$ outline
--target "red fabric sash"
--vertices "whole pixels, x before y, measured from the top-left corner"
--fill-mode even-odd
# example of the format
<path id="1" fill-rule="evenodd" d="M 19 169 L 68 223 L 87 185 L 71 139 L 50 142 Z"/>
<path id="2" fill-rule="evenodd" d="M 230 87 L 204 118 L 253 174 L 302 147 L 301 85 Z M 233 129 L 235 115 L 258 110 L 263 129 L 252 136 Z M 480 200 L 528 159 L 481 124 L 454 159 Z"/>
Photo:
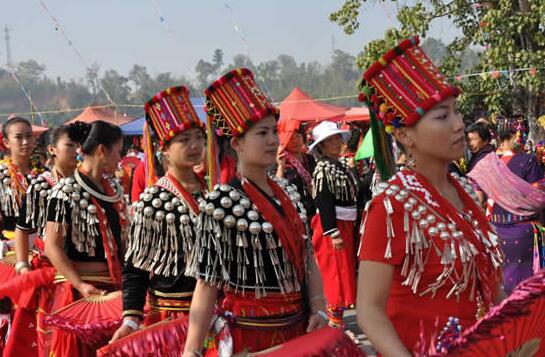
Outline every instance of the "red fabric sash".
<path id="1" fill-rule="evenodd" d="M 113 282 L 118 286 L 120 286 L 122 277 L 122 266 L 118 254 L 118 249 L 117 244 L 109 227 L 107 218 L 101 207 L 98 203 L 95 197 L 91 195 L 90 198 L 91 202 L 97 207 L 97 217 L 99 221 L 99 226 L 105 253 L 109 270 L 110 276 Z M 120 223 L 120 225 L 124 223 Z"/>
<path id="2" fill-rule="evenodd" d="M 193 195 L 188 192 L 171 173 L 167 173 L 167 177 L 177 190 L 185 202 L 189 207 L 193 213 L 193 214 L 198 215 L 199 213 L 199 208 L 197 200 L 193 196 Z M 205 186 L 201 180 L 199 180 L 201 185 L 201 190 Z"/>
<path id="3" fill-rule="evenodd" d="M 21 207 L 21 198 L 25 195 L 28 188 L 28 183 L 26 177 L 14 163 L 9 158 L 7 164 L 12 182 L 12 187 L 16 189 L 15 197 L 17 201 L 19 207 Z"/>
<path id="4" fill-rule="evenodd" d="M 312 190 L 312 176 L 307 170 L 301 162 L 293 155 L 287 151 L 284 152 L 287 161 L 294 167 L 305 183 L 310 191 Z"/>
<path id="5" fill-rule="evenodd" d="M 285 250 L 290 261 L 295 267 L 298 273 L 299 278 L 302 279 L 304 274 L 304 260 L 305 252 L 304 241 L 305 229 L 297 211 L 292 202 L 283 189 L 278 186 L 273 180 L 269 178 L 268 183 L 273 192 L 274 196 L 280 200 L 283 213 L 282 215 L 273 205 L 257 188 L 253 183 L 246 179 L 242 179 L 242 186 L 244 190 L 266 220 L 271 223 L 281 242 L 283 249 Z"/>
<path id="6" fill-rule="evenodd" d="M 42 176 L 49 184 L 52 187 L 56 185 L 58 183 L 55 177 L 51 172 L 47 171 L 43 173 Z"/>
<path id="7" fill-rule="evenodd" d="M 119 287 L 121 285 L 122 277 L 122 265 L 118 254 L 119 249 L 108 224 L 108 219 L 102 209 L 96 198 L 92 195 L 90 195 L 90 200 L 97 208 L 97 216 L 99 223 L 99 227 L 109 270 L 110 276 L 115 285 Z M 113 203 L 113 205 L 119 216 L 121 231 L 127 225 L 125 213 L 125 205 L 122 197 L 120 201 Z M 106 195 L 110 196 L 114 196 L 116 193 L 110 183 L 106 179 L 102 178 L 101 181 L 102 186 Z M 84 171 L 80 169 L 83 174 L 87 175 Z"/>
<path id="8" fill-rule="evenodd" d="M 256 298 L 254 294 L 247 292 L 243 295 L 234 293 L 231 291 L 225 291 L 225 296 L 221 305 L 221 310 L 233 313 L 235 317 L 248 318 L 262 318 L 267 317 L 271 318 L 292 315 L 301 312 L 304 308 L 304 300 L 301 292 L 284 294 L 278 293 L 268 293 L 265 297 Z"/>

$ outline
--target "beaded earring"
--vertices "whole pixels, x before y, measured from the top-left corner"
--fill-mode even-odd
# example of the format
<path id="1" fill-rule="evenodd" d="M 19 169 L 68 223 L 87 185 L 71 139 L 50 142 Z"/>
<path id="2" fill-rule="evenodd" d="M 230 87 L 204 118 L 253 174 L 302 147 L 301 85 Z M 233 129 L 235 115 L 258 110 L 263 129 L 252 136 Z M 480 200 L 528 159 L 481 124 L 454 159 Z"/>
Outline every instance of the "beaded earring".
<path id="1" fill-rule="evenodd" d="M 410 170 L 415 170 L 416 168 L 416 161 L 410 152 L 408 152 L 407 165 L 406 163 L 407 168 L 412 169 Z"/>

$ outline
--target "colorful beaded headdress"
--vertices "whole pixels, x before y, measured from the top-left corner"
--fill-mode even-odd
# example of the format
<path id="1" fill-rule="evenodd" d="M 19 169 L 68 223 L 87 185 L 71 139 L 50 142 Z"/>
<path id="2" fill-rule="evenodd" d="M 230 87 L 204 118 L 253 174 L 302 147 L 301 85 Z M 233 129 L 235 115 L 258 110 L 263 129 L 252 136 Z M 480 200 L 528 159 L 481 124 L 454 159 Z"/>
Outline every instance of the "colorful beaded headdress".
<path id="1" fill-rule="evenodd" d="M 498 135 L 500 135 L 503 133 L 509 133 L 515 135 L 515 144 L 520 148 L 526 144 L 529 129 L 527 121 L 523 115 L 517 115 L 513 117 L 506 117 L 501 115 L 497 115 L 491 119 L 496 123 L 497 127 L 496 127 Z"/>
<path id="2" fill-rule="evenodd" d="M 206 101 L 205 105 L 209 119 L 217 130 L 218 135 L 237 136 L 241 135 L 253 124 L 270 115 L 274 115 L 277 119 L 279 115 L 279 109 L 273 105 L 261 90 L 255 83 L 253 73 L 249 70 L 245 68 L 232 70 L 218 79 L 209 86 L 205 91 Z"/>
<path id="3" fill-rule="evenodd" d="M 460 92 L 459 88 L 450 84 L 445 77 L 432 62 L 420 47 L 418 36 L 403 41 L 397 46 L 385 53 L 379 60 L 369 67 L 363 75 L 364 84 L 363 95 L 385 125 L 387 132 L 391 132 L 394 127 L 413 126 L 429 110 L 440 102 L 452 96 L 458 96 Z"/>
<path id="4" fill-rule="evenodd" d="M 280 112 L 269 100 L 256 84 L 252 72 L 244 67 L 230 71 L 212 83 L 205 91 L 205 106 L 207 114 L 207 150 L 208 174 L 209 190 L 219 181 L 219 149 L 214 135 L 236 137 L 241 135 L 254 124 L 270 115 L 274 115 L 277 120 Z"/>
<path id="5" fill-rule="evenodd" d="M 166 144 L 170 140 L 179 133 L 190 128 L 195 127 L 204 128 L 204 124 L 199 118 L 189 98 L 189 90 L 184 86 L 173 87 L 168 88 L 158 93 L 145 104 L 146 120 L 153 130 L 162 145 Z"/>
<path id="6" fill-rule="evenodd" d="M 528 132 L 528 125 L 527 121 L 524 116 L 520 115 L 516 115 L 512 117 L 507 117 L 500 115 L 496 115 L 492 120 L 496 122 L 497 128 L 497 132 L 500 133 L 508 132 L 509 133 L 515 133 L 519 132 L 525 134 Z"/>

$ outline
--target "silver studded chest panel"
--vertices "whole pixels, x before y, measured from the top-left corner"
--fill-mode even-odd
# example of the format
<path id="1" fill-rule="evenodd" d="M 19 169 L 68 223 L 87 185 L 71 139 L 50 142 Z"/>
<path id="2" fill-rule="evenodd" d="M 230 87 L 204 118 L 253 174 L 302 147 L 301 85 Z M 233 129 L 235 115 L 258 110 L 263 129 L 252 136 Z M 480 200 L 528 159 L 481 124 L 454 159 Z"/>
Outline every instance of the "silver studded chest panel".
<path id="1" fill-rule="evenodd" d="M 363 239 L 378 239 L 384 242 L 384 261 L 401 261 L 402 285 L 410 288 L 413 293 L 420 296 L 429 295 L 433 297 L 440 291 L 448 298 L 458 296 L 467 291 L 474 297 L 476 293 L 474 281 L 481 274 L 477 262 L 478 256 L 486 255 L 496 270 L 501 269 L 502 255 L 497 236 L 493 231 L 481 229 L 478 222 L 474 217 L 475 212 L 465 211 L 463 217 L 471 227 L 474 237 L 467 239 L 459 226 L 445 214 L 438 202 L 422 182 L 409 172 L 401 171 L 388 182 L 380 184 L 372 203 L 368 208 L 385 212 L 380 220 L 365 220 L 364 224 Z M 366 235 L 367 225 L 385 225 L 386 237 L 371 237 Z M 477 199 L 466 179 L 453 176 L 461 185 L 468 196 Z M 480 243 L 475 245 L 475 237 Z M 364 243 L 361 249 L 365 249 Z"/>
<path id="2" fill-rule="evenodd" d="M 11 224 L 11 222 L 6 222 L 14 219 L 16 220 L 20 212 L 22 201 L 24 198 L 25 193 L 21 192 L 17 187 L 22 186 L 16 183 L 17 178 L 13 168 L 9 162 L 2 161 L 4 162 L 0 162 L 0 208 L 4 221 L 4 229 L 8 229 L 11 230 L 16 228 L 14 227 L 5 228 L 7 224 Z M 29 188 L 25 186 L 31 183 L 31 180 L 36 178 L 30 175 L 28 175 L 22 179 L 27 181 L 22 183 L 24 190 Z"/>
<path id="3" fill-rule="evenodd" d="M 181 196 L 167 178 L 163 176 L 154 186 L 146 189 L 140 197 L 139 201 L 135 204 L 134 215 L 129 234 L 129 239 L 125 259 L 130 260 L 135 267 L 166 277 L 177 276 L 185 271 L 186 265 L 194 245 L 196 216 L 190 210 Z"/>
<path id="4" fill-rule="evenodd" d="M 53 186 L 56 184 L 55 179 L 50 172 L 46 172 L 31 180 L 25 198 L 24 218 L 20 217 L 18 221 L 18 227 L 20 223 L 24 223 L 24 228 L 32 230 L 37 229 L 39 235 L 43 235 L 43 231 L 45 226 L 47 215 L 46 209 L 48 196 L 51 194 Z"/>
<path id="5" fill-rule="evenodd" d="M 65 225 L 70 224 L 70 239 L 76 251 L 84 254 L 90 257 L 106 258 L 102 254 L 98 257 L 97 250 L 97 245 L 101 244 L 100 251 L 104 251 L 102 244 L 102 240 L 97 213 L 100 208 L 104 212 L 104 208 L 96 205 L 91 202 L 91 195 L 75 182 L 74 177 L 62 178 L 52 189 L 48 197 L 47 209 L 46 207 L 48 221 L 56 222 L 58 229 Z M 113 181 L 107 180 L 114 190 L 117 186 Z M 122 231 L 124 227 L 119 227 Z"/>
<path id="6" fill-rule="evenodd" d="M 198 222 L 196 243 L 188 269 L 189 274 L 220 287 L 225 285 L 237 291 L 251 291 L 260 297 L 268 291 L 292 292 L 300 291 L 301 285 L 295 269 L 288 259 L 271 223 L 267 222 L 243 191 L 227 185 L 221 185 L 208 194 L 207 200 L 200 204 L 201 213 Z M 295 187 L 283 180 L 278 182 L 288 194 L 304 222 L 306 222 L 306 213 Z"/>

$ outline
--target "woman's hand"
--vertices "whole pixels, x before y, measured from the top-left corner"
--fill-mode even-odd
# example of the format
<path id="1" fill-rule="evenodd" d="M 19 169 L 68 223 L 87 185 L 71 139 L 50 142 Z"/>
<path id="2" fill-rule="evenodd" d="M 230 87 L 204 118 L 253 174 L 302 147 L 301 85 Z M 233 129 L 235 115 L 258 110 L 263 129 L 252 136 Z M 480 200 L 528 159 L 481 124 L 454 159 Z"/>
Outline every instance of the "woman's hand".
<path id="1" fill-rule="evenodd" d="M 326 326 L 327 322 L 323 316 L 319 313 L 314 313 L 309 319 L 309 321 L 307 329 L 307 333 L 309 333 L 320 329 Z"/>
<path id="2" fill-rule="evenodd" d="M 30 267 L 23 267 L 25 268 L 21 268 L 18 272 L 19 275 L 22 275 L 27 273 L 31 271 Z"/>
<path id="3" fill-rule="evenodd" d="M 108 343 L 112 343 L 135 332 L 131 327 L 124 325 L 122 325 L 122 326 L 118 328 L 111 339 Z"/>
<path id="4" fill-rule="evenodd" d="M 115 173 L 115 177 L 120 180 L 125 176 L 125 172 L 122 168 L 118 168 L 120 169 L 117 169 Z"/>
<path id="5" fill-rule="evenodd" d="M 277 157 L 276 159 L 278 167 L 284 169 L 286 165 L 286 157 L 284 149 L 282 146 L 279 146 L 278 148 Z"/>
<path id="6" fill-rule="evenodd" d="M 94 285 L 82 282 L 76 286 L 76 288 L 83 298 L 84 297 L 88 297 L 94 295 L 104 295 L 106 294 L 106 290 L 102 290 L 95 287 Z"/>
<path id="7" fill-rule="evenodd" d="M 334 249 L 337 250 L 343 249 L 343 241 L 342 237 L 338 236 L 334 238 L 331 238 Z"/>
<path id="8" fill-rule="evenodd" d="M 196 351 L 184 351 L 182 357 L 201 357 L 204 356 L 200 353 Z"/>

